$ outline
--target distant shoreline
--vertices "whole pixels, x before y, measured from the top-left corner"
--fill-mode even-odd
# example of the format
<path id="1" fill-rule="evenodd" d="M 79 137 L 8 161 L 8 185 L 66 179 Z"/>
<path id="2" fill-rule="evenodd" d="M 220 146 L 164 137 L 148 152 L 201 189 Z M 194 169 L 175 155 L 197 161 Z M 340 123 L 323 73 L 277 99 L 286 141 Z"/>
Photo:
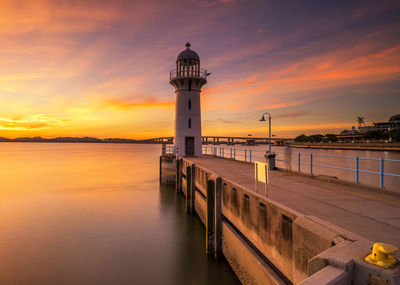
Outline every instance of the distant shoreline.
<path id="1" fill-rule="evenodd" d="M 17 138 L 13 139 L 5 138 L 0 137 L 0 142 L 13 142 L 48 143 L 137 143 L 152 144 L 156 143 L 151 140 L 152 139 L 144 140 L 125 139 L 117 138 L 113 138 L 101 139 L 89 137 L 76 138 L 72 137 L 61 137 L 46 139 L 48 138 L 28 138 L 30 137 L 22 138 Z"/>
<path id="2" fill-rule="evenodd" d="M 343 143 L 339 144 L 292 144 L 288 147 L 297 148 L 320 149 L 325 149 L 348 150 L 361 150 L 382 151 L 391 151 L 400 152 L 400 144 L 398 143 L 368 143 L 370 144 L 365 143 L 361 144 L 354 143 Z"/>
<path id="3" fill-rule="evenodd" d="M 162 143 L 144 142 L 140 141 L 128 142 L 106 141 L 102 142 L 102 141 L 97 142 L 85 141 L 1 141 L 0 139 L 0 143 L 105 143 L 103 144 L 112 143 L 117 143 L 136 144 L 160 144 Z"/>

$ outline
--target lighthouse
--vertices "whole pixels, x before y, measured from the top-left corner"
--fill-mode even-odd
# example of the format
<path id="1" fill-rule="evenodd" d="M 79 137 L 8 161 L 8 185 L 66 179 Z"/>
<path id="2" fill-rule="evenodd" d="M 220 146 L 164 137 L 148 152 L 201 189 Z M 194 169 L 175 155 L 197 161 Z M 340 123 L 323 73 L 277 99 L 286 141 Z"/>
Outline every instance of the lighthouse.
<path id="1" fill-rule="evenodd" d="M 198 54 L 191 49 L 191 44 L 187 42 L 186 47 L 178 56 L 176 62 L 176 68 L 170 72 L 170 83 L 175 89 L 176 98 L 175 113 L 175 129 L 174 140 L 176 156 L 192 156 L 201 157 L 202 153 L 201 124 L 201 117 L 200 94 L 202 86 L 207 83 L 207 71 L 200 68 L 200 59 Z"/>

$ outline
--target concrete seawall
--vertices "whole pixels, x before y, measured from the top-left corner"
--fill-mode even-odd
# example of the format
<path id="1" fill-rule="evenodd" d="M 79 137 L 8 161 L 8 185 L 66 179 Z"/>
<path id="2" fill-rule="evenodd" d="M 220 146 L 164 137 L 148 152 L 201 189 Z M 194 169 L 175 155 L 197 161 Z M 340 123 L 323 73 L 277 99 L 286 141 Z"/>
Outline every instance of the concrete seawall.
<path id="1" fill-rule="evenodd" d="M 176 180 L 176 161 L 175 157 L 171 156 L 160 156 L 160 163 L 159 167 L 160 173 L 159 177 L 160 183 L 167 184 L 175 184 Z"/>
<path id="2" fill-rule="evenodd" d="M 370 252 L 373 242 L 313 216 L 304 215 L 235 182 L 220 176 L 210 170 L 195 164 L 190 158 L 180 158 L 178 162 L 165 160 L 165 163 L 175 167 L 176 189 L 184 194 L 187 200 L 187 210 L 198 215 L 206 228 L 207 239 L 206 252 L 218 258 L 224 256 L 231 266 L 243 284 L 400 284 L 399 266 L 389 270 L 377 267 L 362 260 Z"/>

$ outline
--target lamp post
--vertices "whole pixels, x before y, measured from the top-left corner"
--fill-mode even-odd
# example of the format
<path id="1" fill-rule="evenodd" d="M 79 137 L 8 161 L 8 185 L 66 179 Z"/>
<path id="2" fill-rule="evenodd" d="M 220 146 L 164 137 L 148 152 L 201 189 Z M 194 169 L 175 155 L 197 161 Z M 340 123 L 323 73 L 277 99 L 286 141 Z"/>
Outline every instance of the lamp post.
<path id="1" fill-rule="evenodd" d="M 260 121 L 266 121 L 265 116 L 266 115 L 268 115 L 269 127 L 269 149 L 268 153 L 271 154 L 271 115 L 267 112 L 266 112 L 262 114 L 262 119 L 261 117 Z"/>

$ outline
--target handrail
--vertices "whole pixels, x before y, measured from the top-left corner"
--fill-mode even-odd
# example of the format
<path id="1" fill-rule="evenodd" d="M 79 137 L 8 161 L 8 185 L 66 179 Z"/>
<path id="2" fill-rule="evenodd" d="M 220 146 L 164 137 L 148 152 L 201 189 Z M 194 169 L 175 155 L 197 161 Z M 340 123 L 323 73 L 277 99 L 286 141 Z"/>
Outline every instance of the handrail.
<path id="1" fill-rule="evenodd" d="M 277 161 L 298 165 L 298 172 L 304 173 L 300 166 L 303 165 L 309 166 L 310 174 L 313 175 L 313 167 L 318 167 L 343 170 L 355 173 L 355 182 L 359 184 L 359 173 L 365 173 L 379 175 L 379 184 L 380 188 L 384 188 L 384 180 L 385 176 L 400 178 L 400 174 L 390 173 L 384 171 L 385 162 L 391 162 L 400 163 L 400 160 L 392 159 L 347 156 L 323 155 L 310 153 L 308 154 L 297 153 L 297 161 L 289 161 L 282 159 L 276 158 Z M 203 154 L 208 155 L 253 163 L 257 159 L 265 159 L 264 154 L 266 152 L 252 149 L 243 149 L 229 148 L 229 152 L 222 148 L 203 146 L 202 149 Z M 317 163 L 313 162 L 313 157 L 343 158 L 344 159 L 353 159 L 354 161 L 355 168 L 343 167 Z M 379 161 L 379 169 L 375 171 L 372 170 L 360 169 L 359 164 L 359 160 L 368 160 Z M 175 149 L 173 145 L 166 145 L 163 148 L 163 155 L 175 155 Z M 302 162 L 301 158 L 308 157 L 308 162 Z M 274 152 L 278 154 L 283 152 Z M 263 155 L 256 155 L 260 153 Z"/>
<path id="2" fill-rule="evenodd" d="M 384 177 L 387 176 L 400 178 L 400 174 L 390 173 L 385 172 L 384 169 L 385 162 L 391 162 L 400 163 L 400 160 L 392 159 L 351 156 L 346 156 L 324 155 L 309 153 L 310 154 L 297 153 L 297 159 L 289 161 L 280 159 L 277 156 L 276 160 L 282 162 L 287 162 L 293 164 L 298 165 L 298 172 L 304 173 L 300 167 L 301 165 L 305 165 L 309 166 L 310 174 L 313 175 L 313 167 L 318 167 L 336 169 L 347 171 L 355 173 L 355 182 L 359 184 L 359 173 L 365 173 L 379 175 L 379 184 L 380 188 L 384 188 Z M 226 158 L 253 163 L 257 159 L 265 159 L 264 155 L 265 151 L 261 151 L 252 149 L 241 149 L 229 148 L 230 150 L 225 152 L 224 148 L 211 147 L 203 146 L 203 154 Z M 354 160 L 355 164 L 355 168 L 343 167 L 312 162 L 314 157 L 341 158 Z M 360 169 L 359 164 L 359 160 L 371 160 L 380 162 L 379 169 L 375 171 L 363 169 Z M 301 157 L 307 157 L 309 158 L 307 163 L 301 161 Z M 257 155 L 257 153 L 262 153 L 263 155 Z M 278 151 L 276 154 L 283 153 Z M 292 156 L 296 158 L 296 155 Z"/>

